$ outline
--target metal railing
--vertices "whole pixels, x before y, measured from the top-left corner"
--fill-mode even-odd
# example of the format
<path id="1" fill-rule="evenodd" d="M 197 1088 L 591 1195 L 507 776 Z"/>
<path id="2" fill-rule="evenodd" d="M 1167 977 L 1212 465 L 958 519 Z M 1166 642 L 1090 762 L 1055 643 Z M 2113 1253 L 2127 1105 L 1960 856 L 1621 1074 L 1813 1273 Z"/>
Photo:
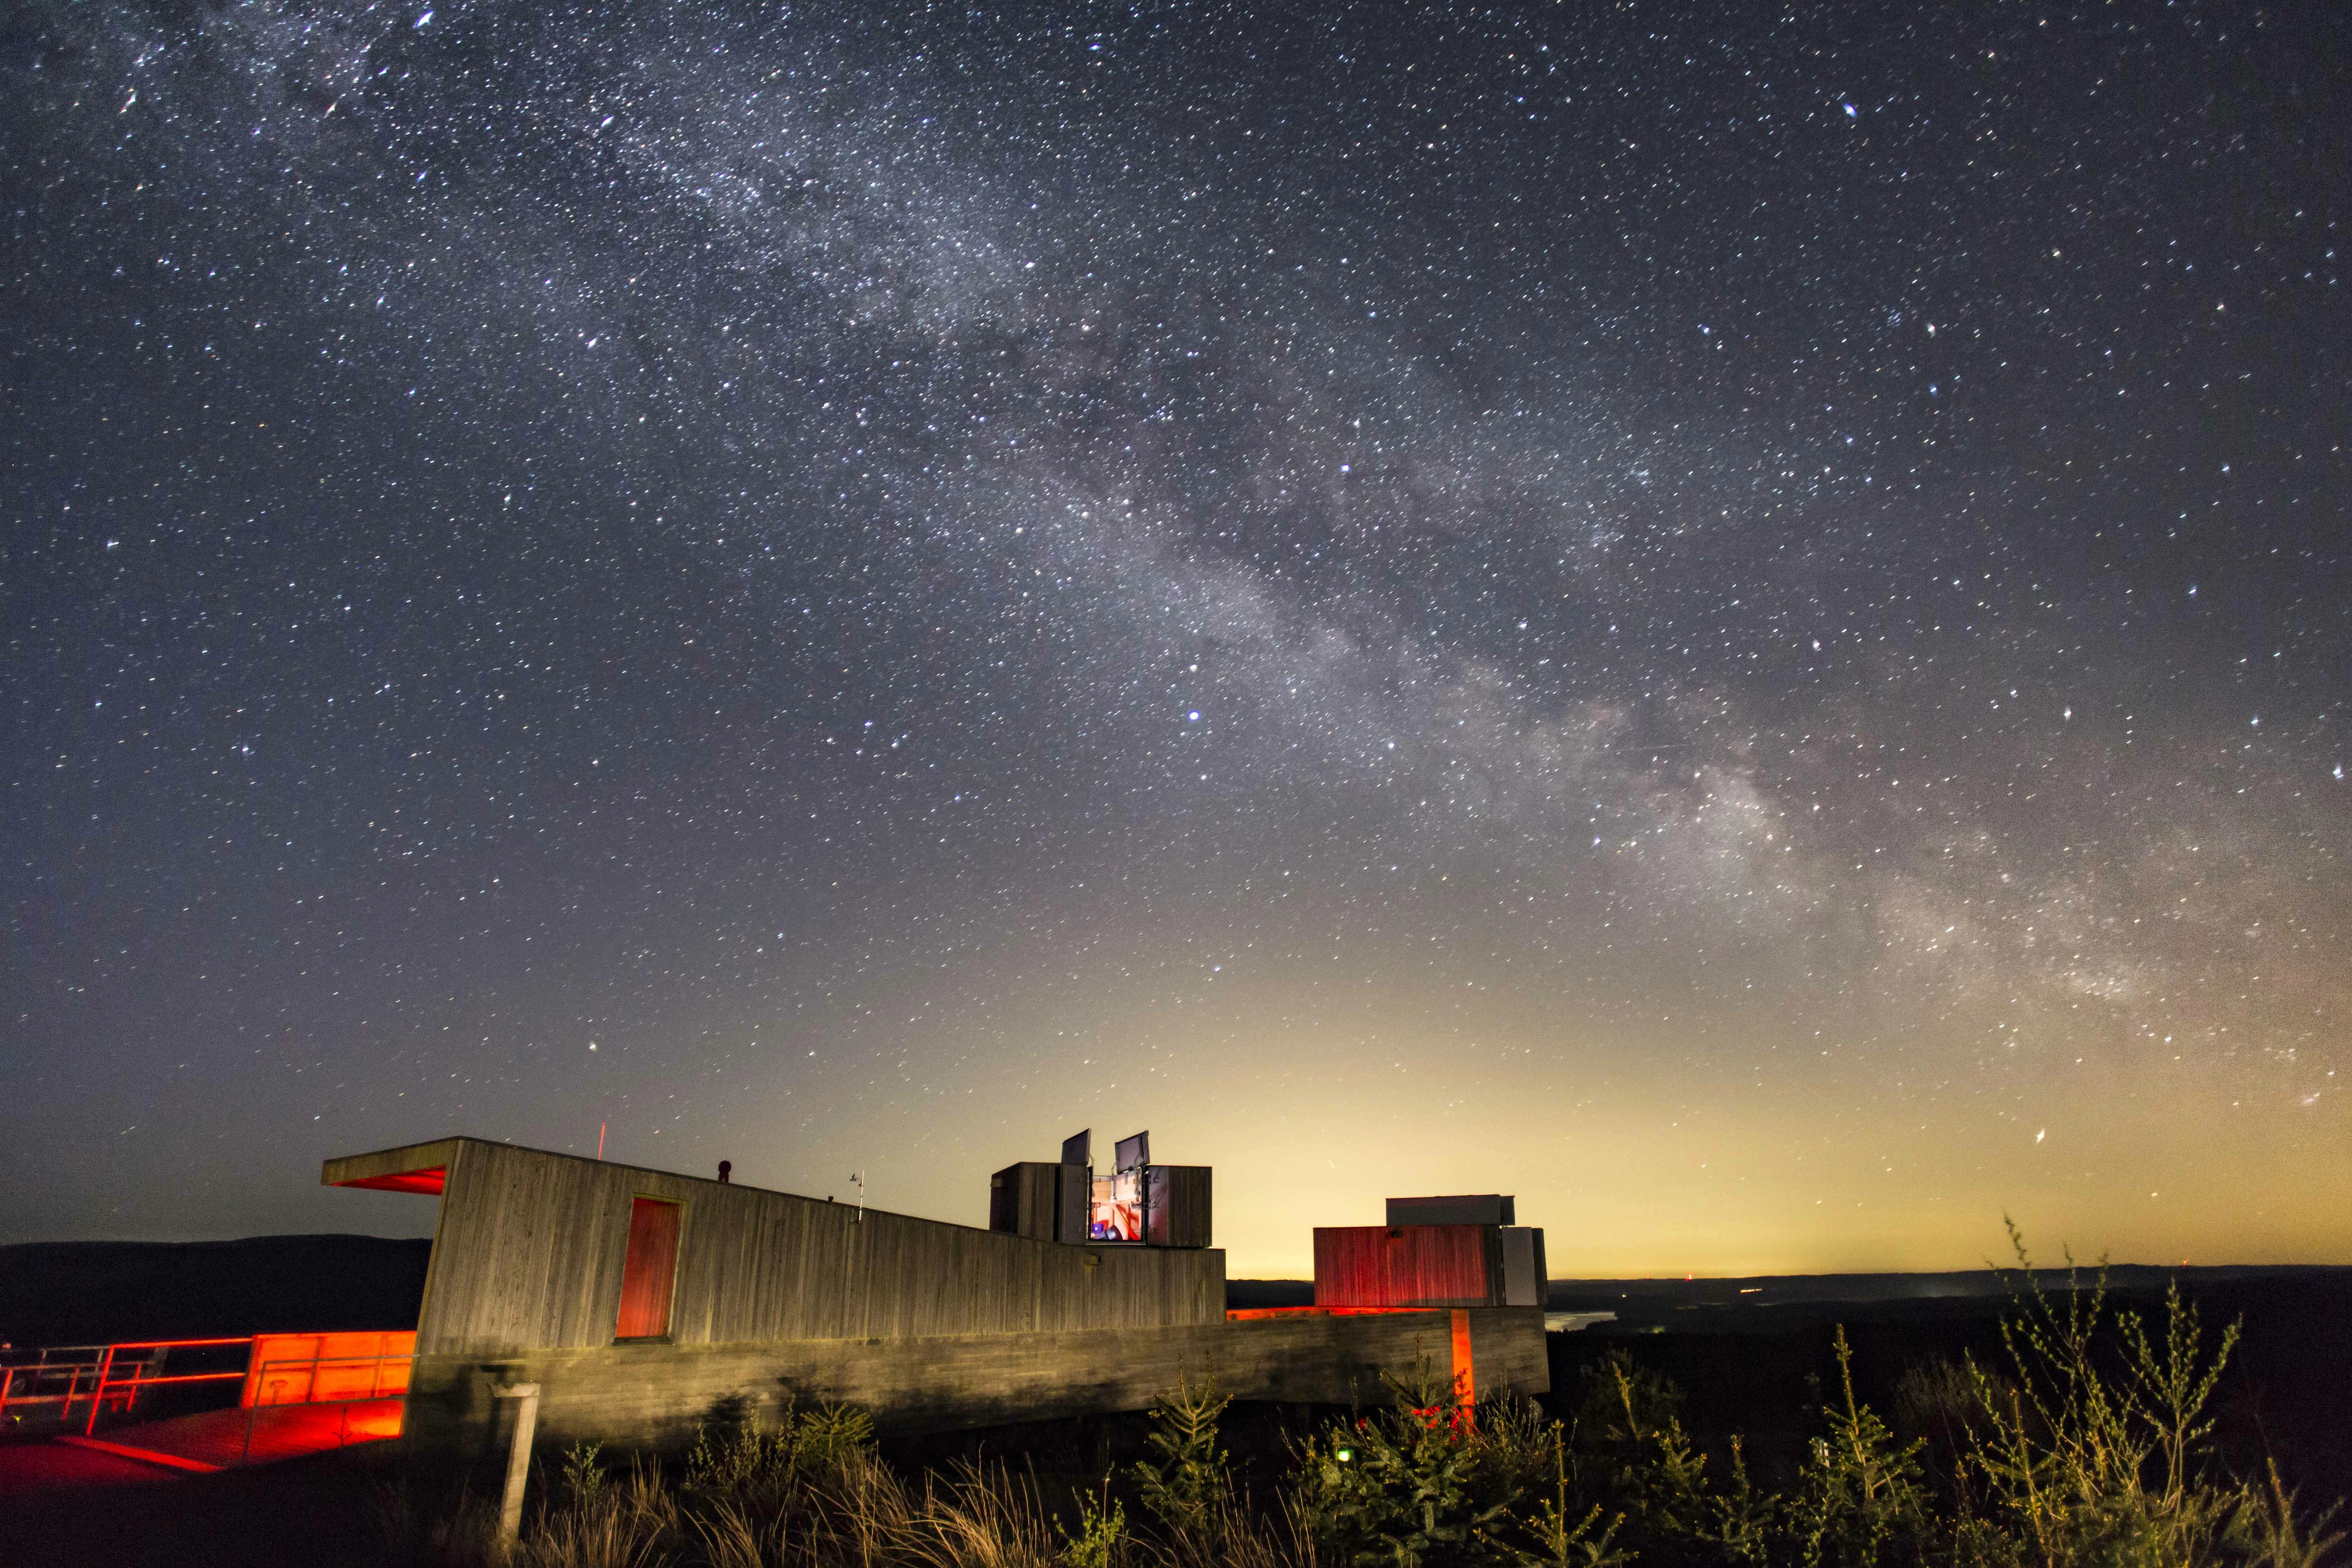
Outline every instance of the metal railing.
<path id="1" fill-rule="evenodd" d="M 111 1346 L 90 1345 L 0 1350 L 0 1417 L 12 1426 L 23 1420 L 26 1413 L 43 1406 L 57 1405 L 59 1422 L 69 1419 L 74 1402 L 90 1397 Z"/>
<path id="2" fill-rule="evenodd" d="M 73 1432 L 87 1439 L 127 1417 L 153 1418 L 139 1409 L 143 1396 L 159 1390 L 241 1384 L 229 1402 L 246 1407 L 246 1418 L 224 1433 L 230 1453 L 220 1453 L 216 1439 L 181 1438 L 206 1446 L 211 1462 L 244 1463 L 255 1457 L 257 1432 L 268 1450 L 306 1451 L 398 1435 L 413 1356 L 413 1331 L 248 1336 L 16 1349 L 0 1346 L 0 1425 L 13 1432 L 32 1425 L 47 1432 Z"/>
<path id="3" fill-rule="evenodd" d="M 244 1381 L 246 1370 L 165 1375 L 163 1370 L 172 1350 L 253 1344 L 253 1336 L 219 1339 L 122 1342 L 107 1346 L 100 1363 L 84 1431 L 86 1436 L 95 1431 L 97 1420 L 110 1396 L 119 1399 L 125 1415 L 133 1408 L 141 1390 L 164 1385 L 183 1385 L 208 1382 Z M 120 1352 L 142 1350 L 152 1352 L 146 1358 L 133 1363 L 130 1377 L 115 1375 Z"/>
<path id="4" fill-rule="evenodd" d="M 399 1436 L 404 1420 L 400 1409 L 360 1412 L 361 1429 L 353 1431 L 354 1412 L 363 1405 L 381 1406 L 405 1395 L 415 1355 L 404 1352 L 365 1356 L 309 1356 L 263 1362 L 247 1375 L 257 1396 L 247 1401 L 246 1429 L 237 1464 L 252 1463 L 255 1436 L 268 1411 L 274 1420 L 300 1426 L 293 1442 L 306 1452 Z M 331 1442 L 326 1439 L 328 1426 L 320 1405 L 335 1408 Z M 299 1398 L 272 1397 L 299 1388 Z"/>
<path id="5" fill-rule="evenodd" d="M 12 1427 L 47 1407 L 58 1426 L 73 1426 L 79 1414 L 85 1435 L 95 1428 L 99 1415 L 110 1405 L 128 1413 L 144 1390 L 161 1385 L 236 1381 L 246 1376 L 242 1370 L 173 1373 L 165 1370 L 174 1351 L 250 1346 L 252 1336 L 236 1338 L 120 1342 L 101 1345 L 0 1349 L 0 1415 Z"/>
<path id="6" fill-rule="evenodd" d="M 414 1331 L 389 1331 L 259 1336 L 254 1341 L 256 1361 L 247 1373 L 243 1402 L 247 1405 L 269 1405 L 375 1399 L 405 1394 L 409 1366 L 414 1361 Z M 307 1349 L 290 1355 L 280 1353 L 288 1344 L 308 1341 Z"/>

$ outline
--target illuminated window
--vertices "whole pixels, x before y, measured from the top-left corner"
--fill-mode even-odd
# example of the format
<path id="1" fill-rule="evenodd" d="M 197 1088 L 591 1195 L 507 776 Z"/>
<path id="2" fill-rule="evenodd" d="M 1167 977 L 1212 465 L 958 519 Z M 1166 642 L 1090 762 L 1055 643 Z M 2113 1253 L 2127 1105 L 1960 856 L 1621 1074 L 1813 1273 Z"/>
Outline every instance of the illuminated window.
<path id="1" fill-rule="evenodd" d="M 1093 1178 L 1089 1240 L 1139 1243 L 1143 1240 L 1142 1173 L 1139 1169 Z"/>
<path id="2" fill-rule="evenodd" d="M 667 1334 L 680 1223 L 680 1205 L 639 1196 L 633 1204 L 615 1339 L 657 1338 Z"/>

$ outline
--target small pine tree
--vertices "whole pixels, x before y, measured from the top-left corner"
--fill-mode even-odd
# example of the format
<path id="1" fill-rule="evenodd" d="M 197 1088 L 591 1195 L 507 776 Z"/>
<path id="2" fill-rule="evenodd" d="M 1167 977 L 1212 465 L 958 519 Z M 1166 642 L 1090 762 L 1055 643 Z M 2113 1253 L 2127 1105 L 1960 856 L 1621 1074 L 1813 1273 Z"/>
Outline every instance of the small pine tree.
<path id="1" fill-rule="evenodd" d="M 1153 1425 L 1148 1442 L 1156 1458 L 1132 1468 L 1142 1502 L 1171 1531 L 1181 1536 L 1199 1536 L 1206 1531 L 1229 1487 L 1226 1456 L 1219 1445 L 1219 1422 L 1231 1399 L 1218 1393 L 1213 1376 L 1195 1386 L 1187 1375 L 1180 1375 L 1179 1384 L 1162 1393 L 1150 1414 Z"/>
<path id="2" fill-rule="evenodd" d="M 1840 1373 L 1841 1401 L 1825 1408 L 1829 1432 L 1814 1438 L 1790 1509 L 1800 1563 L 1805 1568 L 1871 1568 L 1887 1559 L 1909 1560 L 1928 1532 L 1929 1509 L 1918 1460 L 1925 1441 L 1900 1442 L 1876 1414 L 1855 1398 L 1852 1375 L 1852 1352 L 1841 1324 L 1833 1340 Z"/>

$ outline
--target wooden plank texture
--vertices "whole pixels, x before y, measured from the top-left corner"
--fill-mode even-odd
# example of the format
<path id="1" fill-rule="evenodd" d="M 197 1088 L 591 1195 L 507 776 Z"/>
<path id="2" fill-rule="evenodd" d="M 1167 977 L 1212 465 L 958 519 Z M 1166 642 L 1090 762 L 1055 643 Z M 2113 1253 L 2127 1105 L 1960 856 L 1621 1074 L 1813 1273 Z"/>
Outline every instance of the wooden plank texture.
<path id="1" fill-rule="evenodd" d="M 992 1175 L 990 1230 L 1049 1241 L 1055 1238 L 1058 1190 L 1063 1166 L 1039 1162 L 1021 1162 Z"/>
<path id="2" fill-rule="evenodd" d="M 448 1172 L 419 1330 L 418 1352 L 489 1354 L 608 1345 L 617 1326 L 630 1213 L 638 1197 L 683 1205 L 668 1339 L 677 1345 L 1149 1328 L 1222 1322 L 1224 1282 L 1221 1251 L 1072 1247 L 888 1213 L 788 1194 L 470 1139 L 446 1140 Z"/>
<path id="3" fill-rule="evenodd" d="M 340 1185 L 374 1178 L 447 1166 L 458 1139 L 445 1139 L 392 1149 L 330 1159 L 322 1163 L 321 1184 Z"/>
<path id="4" fill-rule="evenodd" d="M 1500 1239 L 1496 1227 L 1475 1225 L 1318 1227 L 1315 1231 L 1315 1303 L 1319 1306 L 1478 1307 L 1503 1304 L 1506 1300 Z"/>
<path id="5" fill-rule="evenodd" d="M 1150 1200 L 1147 1211 L 1147 1237 L 1153 1245 L 1183 1247 L 1204 1247 L 1210 1245 L 1212 1233 L 1212 1168 L 1204 1166 L 1151 1166 L 1147 1173 Z"/>

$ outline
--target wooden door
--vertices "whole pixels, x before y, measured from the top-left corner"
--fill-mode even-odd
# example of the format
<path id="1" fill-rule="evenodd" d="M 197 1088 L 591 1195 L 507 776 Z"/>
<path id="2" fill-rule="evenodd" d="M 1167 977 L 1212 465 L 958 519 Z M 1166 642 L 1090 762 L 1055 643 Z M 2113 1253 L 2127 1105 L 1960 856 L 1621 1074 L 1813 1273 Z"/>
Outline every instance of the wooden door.
<path id="1" fill-rule="evenodd" d="M 616 1339 L 656 1338 L 667 1335 L 680 1225 L 680 1205 L 640 1196 L 633 1202 L 618 1319 L 614 1333 Z"/>

